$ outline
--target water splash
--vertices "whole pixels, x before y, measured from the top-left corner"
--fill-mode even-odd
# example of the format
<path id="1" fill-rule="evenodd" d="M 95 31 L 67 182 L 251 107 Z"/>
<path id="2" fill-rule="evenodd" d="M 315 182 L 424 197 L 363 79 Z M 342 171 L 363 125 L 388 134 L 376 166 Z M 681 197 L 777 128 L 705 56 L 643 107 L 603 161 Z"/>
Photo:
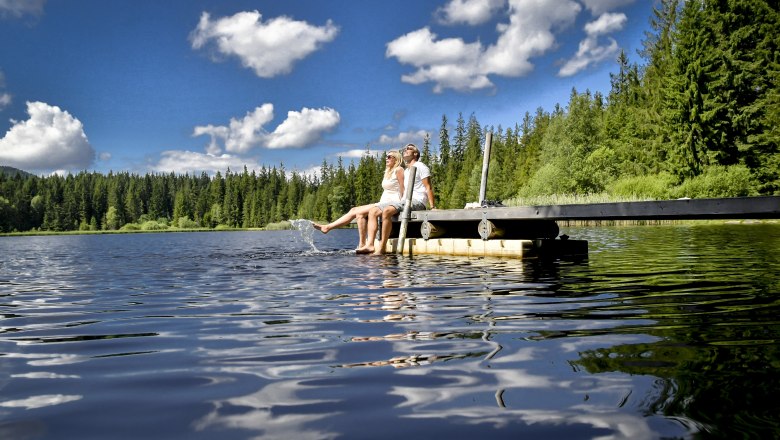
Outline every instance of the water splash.
<path id="1" fill-rule="evenodd" d="M 311 246 L 313 252 L 321 253 L 321 251 L 315 246 L 314 241 L 314 234 L 315 230 L 311 221 L 306 219 L 296 219 L 294 220 L 289 220 L 290 224 L 299 232 L 302 239 Z"/>

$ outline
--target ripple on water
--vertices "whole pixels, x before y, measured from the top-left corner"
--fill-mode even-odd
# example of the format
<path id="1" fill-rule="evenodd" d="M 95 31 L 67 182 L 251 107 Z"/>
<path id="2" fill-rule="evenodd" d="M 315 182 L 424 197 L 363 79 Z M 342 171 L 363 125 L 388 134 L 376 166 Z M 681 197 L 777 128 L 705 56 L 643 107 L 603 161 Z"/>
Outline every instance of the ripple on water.
<path id="1" fill-rule="evenodd" d="M 294 231 L 66 237 L 0 240 L 0 329 L 0 432 L 9 437 L 106 437 L 125 431 L 129 437 L 244 438 L 249 436 L 334 438 L 371 436 L 381 438 L 415 435 L 650 438 L 691 437 L 699 431 L 725 437 L 745 434 L 775 437 L 780 409 L 769 394 L 780 386 L 778 371 L 780 235 L 775 228 L 587 228 L 567 230 L 569 236 L 591 240 L 592 254 L 583 262 L 444 257 L 355 256 L 353 230 L 318 234 L 306 220 Z"/>

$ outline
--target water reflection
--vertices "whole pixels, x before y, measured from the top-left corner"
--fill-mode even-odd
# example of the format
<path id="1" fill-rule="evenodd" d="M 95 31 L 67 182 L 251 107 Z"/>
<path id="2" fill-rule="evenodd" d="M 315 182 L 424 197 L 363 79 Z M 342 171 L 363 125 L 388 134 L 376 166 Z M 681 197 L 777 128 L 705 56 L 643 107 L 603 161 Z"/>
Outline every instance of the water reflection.
<path id="1" fill-rule="evenodd" d="M 132 437 L 242 438 L 251 437 L 323 438 L 350 437 L 394 438 L 414 435 L 583 438 L 622 438 L 776 436 L 780 409 L 770 394 L 778 387 L 779 228 L 601 228 L 566 231 L 569 236 L 590 239 L 591 257 L 578 262 L 441 257 L 358 257 L 348 251 L 355 239 L 351 230 L 315 236 L 316 250 L 293 232 L 143 235 L 130 237 L 52 237 L 0 242 L 5 259 L 0 262 L 0 432 L 16 437 L 85 436 L 73 426 L 88 427 L 87 437 L 107 437 L 120 427 Z M 40 270 L 30 270 L 31 260 L 46 263 Z"/>

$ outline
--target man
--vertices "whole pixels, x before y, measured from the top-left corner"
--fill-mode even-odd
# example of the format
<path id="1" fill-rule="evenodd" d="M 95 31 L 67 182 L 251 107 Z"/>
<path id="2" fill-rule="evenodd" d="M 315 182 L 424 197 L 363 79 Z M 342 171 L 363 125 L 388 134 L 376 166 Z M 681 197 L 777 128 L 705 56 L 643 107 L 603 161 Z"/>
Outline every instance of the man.
<path id="1" fill-rule="evenodd" d="M 430 170 L 425 164 L 419 161 L 420 153 L 417 147 L 413 144 L 407 144 L 402 151 L 402 157 L 406 165 L 404 182 L 404 186 L 408 188 L 411 167 L 416 167 L 415 179 L 412 188 L 412 197 L 410 209 L 415 210 L 435 209 L 435 205 L 433 189 L 430 179 Z M 364 253 L 373 253 L 378 256 L 383 254 L 392 229 L 392 217 L 403 211 L 405 200 L 398 202 L 392 202 L 378 205 L 371 210 L 368 215 L 367 234 L 369 245 Z M 373 241 L 378 228 L 377 219 L 381 214 L 382 220 L 381 238 L 379 247 L 374 248 Z"/>

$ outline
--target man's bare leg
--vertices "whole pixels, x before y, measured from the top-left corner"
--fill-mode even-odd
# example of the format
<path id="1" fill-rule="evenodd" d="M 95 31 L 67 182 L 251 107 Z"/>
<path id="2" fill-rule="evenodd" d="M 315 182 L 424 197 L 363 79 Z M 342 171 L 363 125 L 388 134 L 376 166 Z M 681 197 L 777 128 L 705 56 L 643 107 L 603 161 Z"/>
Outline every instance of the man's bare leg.
<path id="1" fill-rule="evenodd" d="M 367 221 L 366 215 L 360 214 L 355 217 L 358 231 L 359 241 L 356 250 L 362 248 L 366 243 Z"/>
<path id="2" fill-rule="evenodd" d="M 382 225 L 380 245 L 374 250 L 374 255 L 383 255 L 385 252 L 386 245 L 389 239 L 389 237 L 392 231 L 392 217 L 398 214 L 398 210 L 394 206 L 389 206 L 382 211 Z"/>

